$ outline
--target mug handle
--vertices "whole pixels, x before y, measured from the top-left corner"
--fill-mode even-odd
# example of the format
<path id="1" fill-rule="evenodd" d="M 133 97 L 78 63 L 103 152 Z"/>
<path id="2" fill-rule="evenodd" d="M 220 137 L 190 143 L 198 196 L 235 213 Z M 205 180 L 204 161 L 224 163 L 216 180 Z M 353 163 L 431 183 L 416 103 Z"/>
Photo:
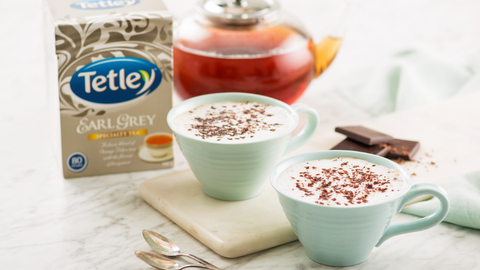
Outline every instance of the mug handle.
<path id="1" fill-rule="evenodd" d="M 317 128 L 319 120 L 319 116 L 317 112 L 312 108 L 306 105 L 301 103 L 290 105 L 299 115 L 304 114 L 308 114 L 308 121 L 302 129 L 294 138 L 290 140 L 286 147 L 284 154 L 288 153 L 298 148 L 307 142 L 314 134 Z"/>
<path id="2" fill-rule="evenodd" d="M 439 209 L 434 213 L 428 216 L 412 222 L 390 225 L 382 237 L 376 245 L 378 247 L 391 237 L 401 234 L 424 230 L 432 227 L 440 223 L 446 216 L 450 207 L 446 191 L 441 187 L 435 184 L 427 183 L 423 183 L 421 184 L 413 185 L 411 189 L 407 193 L 402 200 L 398 209 L 398 212 L 412 199 L 422 195 L 431 195 L 437 197 L 441 204 Z"/>

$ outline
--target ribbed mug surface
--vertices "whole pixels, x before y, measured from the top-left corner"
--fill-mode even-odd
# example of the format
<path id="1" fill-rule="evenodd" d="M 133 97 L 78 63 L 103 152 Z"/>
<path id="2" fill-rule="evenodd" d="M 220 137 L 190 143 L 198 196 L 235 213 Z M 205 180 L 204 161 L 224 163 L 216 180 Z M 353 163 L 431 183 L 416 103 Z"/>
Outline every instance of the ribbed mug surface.
<path id="1" fill-rule="evenodd" d="M 448 212 L 449 206 L 448 199 L 445 191 L 437 185 L 431 184 L 418 184 L 412 186 L 409 174 L 399 165 L 389 160 L 379 156 L 360 152 L 337 150 L 329 150 L 302 154 L 284 160 L 275 166 L 270 175 L 271 184 L 277 190 L 279 199 L 286 215 L 293 228 L 295 233 L 304 247 L 307 255 L 313 260 L 319 263 L 332 266 L 348 266 L 358 264 L 368 259 L 372 249 L 391 237 L 399 234 L 422 230 L 430 228 L 441 222 Z M 330 206 L 311 203 L 286 195 L 278 187 L 278 179 L 282 172 L 292 165 L 312 160 L 323 159 L 331 159 L 337 157 L 350 157 L 359 158 L 378 165 L 397 170 L 405 181 L 404 189 L 390 198 L 378 203 L 343 206 Z M 436 196 L 441 202 L 441 206 L 433 215 L 412 222 L 390 225 L 393 216 L 410 200 L 418 196 L 426 194 Z"/>
<path id="2" fill-rule="evenodd" d="M 223 200 L 242 200 L 252 198 L 261 192 L 271 170 L 286 152 L 292 151 L 305 143 L 314 133 L 318 124 L 318 113 L 308 106 L 301 104 L 289 105 L 281 101 L 268 97 L 259 95 L 242 93 L 221 93 L 199 96 L 184 101 L 170 110 L 166 120 L 174 133 L 178 144 L 192 171 L 201 184 L 204 193 L 212 197 Z M 293 121 L 293 125 L 285 132 L 266 139 L 256 141 L 232 143 L 206 141 L 199 138 L 193 138 L 179 131 L 174 124 L 175 117 L 182 113 L 202 105 L 225 101 L 235 102 L 250 101 L 281 107 L 287 111 Z M 298 135 L 291 139 L 291 135 L 299 121 L 299 116 L 303 113 L 307 114 L 309 118 L 306 124 Z"/>

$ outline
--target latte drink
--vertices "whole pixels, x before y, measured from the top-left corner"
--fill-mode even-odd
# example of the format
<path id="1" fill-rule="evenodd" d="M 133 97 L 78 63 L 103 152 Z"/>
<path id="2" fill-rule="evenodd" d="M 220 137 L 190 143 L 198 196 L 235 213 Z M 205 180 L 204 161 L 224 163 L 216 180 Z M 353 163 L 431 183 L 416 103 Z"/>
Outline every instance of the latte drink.
<path id="1" fill-rule="evenodd" d="M 295 120 L 288 111 L 283 108 L 255 102 L 229 102 L 225 101 L 211 104 L 206 104 L 185 112 L 177 116 L 174 120 L 174 124 L 178 130 L 186 136 L 212 142 L 231 143 L 233 144 L 265 140 L 287 132 L 293 127 Z"/>
<path id="2" fill-rule="evenodd" d="M 279 189 L 283 191 L 286 195 L 310 203 L 329 206 L 349 207 L 359 205 L 375 204 L 395 197 L 402 192 L 406 185 L 403 179 L 398 171 L 366 161 L 366 160 L 350 157 L 338 157 L 331 159 L 320 159 L 307 161 L 295 164 L 287 168 L 280 176 L 278 180 Z"/>

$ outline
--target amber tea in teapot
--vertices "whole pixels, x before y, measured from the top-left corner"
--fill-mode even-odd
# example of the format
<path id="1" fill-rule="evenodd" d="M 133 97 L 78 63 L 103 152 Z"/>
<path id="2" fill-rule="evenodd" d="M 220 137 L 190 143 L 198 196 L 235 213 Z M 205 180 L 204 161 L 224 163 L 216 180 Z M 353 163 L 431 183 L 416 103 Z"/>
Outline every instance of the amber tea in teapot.
<path id="1" fill-rule="evenodd" d="M 223 92 L 244 92 L 265 95 L 281 100 L 289 104 L 294 103 L 304 92 L 312 79 L 318 77 L 330 64 L 336 55 L 342 38 L 327 37 L 320 44 L 315 45 L 300 23 L 286 13 L 280 11 L 277 3 L 272 0 L 217 1 L 203 0 L 198 4 L 196 13 L 183 19 L 177 29 L 174 44 L 174 86 L 180 97 L 184 99 L 204 94 Z"/>

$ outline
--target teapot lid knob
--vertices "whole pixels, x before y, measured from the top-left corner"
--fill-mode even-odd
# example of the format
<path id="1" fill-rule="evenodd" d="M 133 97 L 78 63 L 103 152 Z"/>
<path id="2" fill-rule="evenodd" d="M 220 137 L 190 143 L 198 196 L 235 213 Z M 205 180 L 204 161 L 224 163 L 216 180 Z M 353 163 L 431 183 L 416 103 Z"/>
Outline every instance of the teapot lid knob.
<path id="1" fill-rule="evenodd" d="M 225 24 L 244 25 L 257 23 L 269 16 L 275 15 L 279 9 L 279 4 L 274 0 L 199 0 L 195 9 L 210 19 Z"/>

